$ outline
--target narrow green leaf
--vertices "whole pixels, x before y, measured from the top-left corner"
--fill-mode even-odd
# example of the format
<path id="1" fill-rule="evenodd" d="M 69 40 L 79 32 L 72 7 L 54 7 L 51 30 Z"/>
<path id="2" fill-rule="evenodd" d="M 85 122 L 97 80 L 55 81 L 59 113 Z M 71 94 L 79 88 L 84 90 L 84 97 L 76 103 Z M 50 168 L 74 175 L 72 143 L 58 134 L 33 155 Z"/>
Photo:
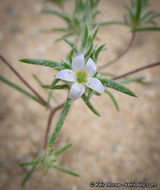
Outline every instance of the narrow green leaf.
<path id="1" fill-rule="evenodd" d="M 132 12 L 133 10 L 129 7 L 127 5 L 123 6 L 128 10 L 131 21 L 135 20 L 134 19 L 134 13 Z"/>
<path id="2" fill-rule="evenodd" d="M 56 90 L 61 89 L 68 89 L 69 88 L 68 84 L 64 84 L 60 85 L 57 85 L 50 89 L 58 89 Z"/>
<path id="3" fill-rule="evenodd" d="M 152 14 L 156 12 L 154 11 L 150 11 L 146 12 L 141 18 L 141 21 L 145 23 L 149 18 L 150 15 L 154 15 Z"/>
<path id="4" fill-rule="evenodd" d="M 82 42 L 81 47 L 81 49 L 85 48 L 85 47 L 87 43 L 89 34 L 87 24 L 85 27 L 85 30 Z"/>
<path id="5" fill-rule="evenodd" d="M 54 32 L 65 32 L 69 30 L 66 28 L 54 28 L 47 31 Z"/>
<path id="6" fill-rule="evenodd" d="M 100 28 L 96 27 L 92 35 L 92 42 L 94 40 L 98 32 L 98 29 Z"/>
<path id="7" fill-rule="evenodd" d="M 50 92 L 47 91 L 49 90 L 44 88 L 44 90 L 48 96 L 48 101 L 47 101 L 49 105 L 51 98 L 52 98 L 56 104 L 59 104 L 59 102 L 57 98 L 52 94 L 52 91 L 48 91 Z M 39 84 L 42 88 L 43 84 L 39 78 L 36 74 L 32 74 L 33 77 L 38 84 Z"/>
<path id="8" fill-rule="evenodd" d="M 68 59 L 71 65 L 72 63 L 72 58 L 73 58 L 75 53 L 77 53 L 77 48 L 72 48 L 68 55 L 67 56 L 67 61 Z"/>
<path id="9" fill-rule="evenodd" d="M 114 25 L 124 25 L 124 22 L 122 21 L 103 21 L 105 22 L 100 22 L 99 25 L 100 26 L 112 25 L 116 24 Z"/>
<path id="10" fill-rule="evenodd" d="M 33 165 L 32 169 L 27 173 L 23 180 L 21 184 L 22 187 L 24 187 L 26 183 L 29 179 L 37 167 L 37 165 Z"/>
<path id="11" fill-rule="evenodd" d="M 140 18 L 142 8 L 141 5 L 141 0 L 137 0 L 137 4 L 136 17 L 136 21 L 138 22 Z"/>
<path id="12" fill-rule="evenodd" d="M 130 78 L 127 77 L 118 81 L 122 84 L 126 84 L 130 83 L 135 82 L 143 84 L 147 84 L 148 83 L 144 81 L 145 77 L 142 77 Z"/>
<path id="13" fill-rule="evenodd" d="M 69 37 L 70 36 L 74 35 L 74 33 L 73 32 L 69 32 L 69 31 L 61 37 L 56 40 L 56 42 L 58 42 L 64 39 L 65 38 Z"/>
<path id="14" fill-rule="evenodd" d="M 64 19 L 66 22 L 70 23 L 71 22 L 71 18 L 67 15 L 54 10 L 42 10 L 42 12 L 50 14 L 53 14 Z"/>
<path id="15" fill-rule="evenodd" d="M 90 88 L 86 99 L 87 103 L 91 98 L 94 93 L 95 92 L 91 89 Z"/>
<path id="16" fill-rule="evenodd" d="M 68 85 L 67 84 L 63 84 L 61 85 L 57 85 L 53 86 L 49 85 L 42 85 L 43 88 L 48 89 L 52 89 L 56 90 L 61 89 L 68 89 Z"/>
<path id="17" fill-rule="evenodd" d="M 88 101 L 87 102 L 87 98 L 85 94 L 84 94 L 81 96 L 83 100 L 91 111 L 98 116 L 100 116 L 99 112 L 95 109 L 93 105 Z"/>
<path id="18" fill-rule="evenodd" d="M 72 144 L 68 144 L 66 145 L 54 153 L 56 157 L 57 156 L 60 154 L 65 151 L 72 146 Z"/>
<path id="19" fill-rule="evenodd" d="M 111 73 L 105 72 L 101 72 L 99 73 L 103 76 L 116 77 L 118 75 Z"/>
<path id="20" fill-rule="evenodd" d="M 78 174 L 67 169 L 61 167 L 57 165 L 54 165 L 53 168 L 54 168 L 65 173 L 78 177 L 79 177 L 79 174 Z"/>
<path id="21" fill-rule="evenodd" d="M 75 48 L 77 52 L 77 50 L 76 46 L 75 45 L 72 41 L 65 38 L 63 38 L 64 41 L 73 48 Z"/>
<path id="22" fill-rule="evenodd" d="M 153 14 L 149 16 L 148 20 L 152 20 L 158 17 L 160 17 L 160 13 L 158 12 L 154 12 Z"/>
<path id="23" fill-rule="evenodd" d="M 55 78 L 51 84 L 49 88 L 51 89 L 55 87 L 54 86 L 61 80 L 56 78 Z"/>
<path id="24" fill-rule="evenodd" d="M 69 110 L 71 106 L 72 100 L 73 99 L 67 98 L 66 102 L 63 109 L 59 119 L 56 125 L 56 127 L 51 136 L 49 140 L 48 145 L 49 147 L 53 147 L 54 144 L 59 134 L 62 127 L 67 116 Z"/>
<path id="25" fill-rule="evenodd" d="M 104 78 L 99 78 L 102 83 L 105 87 L 108 87 L 119 91 L 128 95 L 136 97 L 135 93 L 126 87 L 117 82 L 113 81 L 115 80 L 111 80 Z"/>
<path id="26" fill-rule="evenodd" d="M 32 165 L 39 164 L 40 160 L 41 159 L 36 160 L 27 162 L 24 162 L 18 165 L 22 167 Z"/>
<path id="27" fill-rule="evenodd" d="M 143 27 L 141 28 L 137 28 L 131 31 L 136 32 L 150 31 L 160 31 L 160 27 Z"/>
<path id="28" fill-rule="evenodd" d="M 100 52 L 102 51 L 105 45 L 106 44 L 103 44 L 101 45 L 96 49 L 95 54 L 95 59 L 97 60 L 98 57 Z"/>
<path id="29" fill-rule="evenodd" d="M 105 88 L 105 93 L 109 95 L 112 100 L 117 111 L 119 112 L 119 107 L 117 102 L 115 98 L 111 92 L 106 89 Z"/>
<path id="30" fill-rule="evenodd" d="M 85 54 L 85 58 L 88 59 L 90 56 L 90 54 L 93 48 L 93 42 L 91 40 L 90 46 L 88 50 Z"/>
<path id="31" fill-rule="evenodd" d="M 24 89 L 20 87 L 14 83 L 8 80 L 1 76 L 0 77 L 0 81 L 1 81 L 15 89 L 20 92 L 32 99 L 37 102 L 44 106 L 46 105 L 42 102 L 40 101 L 42 100 L 40 100 L 36 97 Z"/>
<path id="32" fill-rule="evenodd" d="M 44 33 L 58 32 L 67 32 L 69 30 L 66 28 L 52 28 L 50 29 L 44 29 L 40 31 Z"/>
<path id="33" fill-rule="evenodd" d="M 56 61 L 49 60 L 43 59 L 31 59 L 23 58 L 25 59 L 21 59 L 20 61 L 28 64 L 38 65 L 50 67 L 55 68 L 62 67 L 62 64 Z"/>

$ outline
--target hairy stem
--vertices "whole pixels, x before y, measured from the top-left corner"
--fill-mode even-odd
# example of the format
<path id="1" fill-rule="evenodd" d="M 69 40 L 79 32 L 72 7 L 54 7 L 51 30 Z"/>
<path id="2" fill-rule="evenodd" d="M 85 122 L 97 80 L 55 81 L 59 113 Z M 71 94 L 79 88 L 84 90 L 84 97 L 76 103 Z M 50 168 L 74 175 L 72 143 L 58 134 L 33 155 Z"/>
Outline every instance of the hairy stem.
<path id="1" fill-rule="evenodd" d="M 65 103 L 59 119 L 53 132 L 49 140 L 48 145 L 49 148 L 52 148 L 57 138 L 58 137 L 62 127 L 69 111 L 70 107 L 71 107 L 72 99 L 68 98 L 67 99 Z"/>
<path id="2" fill-rule="evenodd" d="M 159 66 L 160 66 L 160 62 L 156 62 L 156 63 L 149 64 L 144 66 L 131 71 L 118 76 L 112 78 L 112 80 L 115 80 L 120 79 L 133 74 L 141 71 L 152 67 Z"/>
<path id="3" fill-rule="evenodd" d="M 44 100 L 33 88 L 25 79 L 21 76 L 9 62 L 1 55 L 0 56 L 0 60 L 10 68 L 22 82 L 34 93 L 37 97 L 38 98 L 47 106 L 49 106 L 47 102 L 47 101 Z"/>
<path id="4" fill-rule="evenodd" d="M 62 103 L 62 104 L 58 106 L 51 110 L 49 116 L 46 130 L 45 134 L 44 143 L 44 150 L 46 148 L 48 141 L 49 134 L 51 126 L 52 121 L 54 116 L 56 112 L 64 106 L 64 103 Z"/>
<path id="5" fill-rule="evenodd" d="M 133 32 L 132 31 L 132 35 L 128 45 L 127 48 L 114 59 L 103 65 L 98 68 L 100 70 L 101 70 L 115 63 L 120 59 L 129 51 L 132 46 L 135 39 L 136 34 Z"/>

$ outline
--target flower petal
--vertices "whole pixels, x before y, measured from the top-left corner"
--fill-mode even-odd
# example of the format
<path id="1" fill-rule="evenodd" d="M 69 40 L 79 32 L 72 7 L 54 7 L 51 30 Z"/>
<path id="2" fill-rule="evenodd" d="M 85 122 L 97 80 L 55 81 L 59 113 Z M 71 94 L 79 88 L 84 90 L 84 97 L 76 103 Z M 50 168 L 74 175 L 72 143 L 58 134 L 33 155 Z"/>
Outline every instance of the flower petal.
<path id="1" fill-rule="evenodd" d="M 74 74 L 71 70 L 67 69 L 65 69 L 57 73 L 56 78 L 67 81 L 72 82 L 74 82 Z"/>
<path id="2" fill-rule="evenodd" d="M 100 92 L 98 93 L 103 93 L 104 91 L 104 87 L 101 82 L 101 81 L 96 78 L 89 78 L 88 82 L 87 82 L 86 86 L 94 90 L 95 91 Z"/>
<path id="3" fill-rule="evenodd" d="M 94 61 L 90 58 L 89 58 L 87 62 L 85 70 L 88 75 L 88 76 L 92 77 L 96 72 L 96 65 Z"/>
<path id="4" fill-rule="evenodd" d="M 83 94 L 85 90 L 85 86 L 79 83 L 74 83 L 71 87 L 69 94 L 69 98 L 75 99 L 81 96 L 83 95 L 81 94 Z"/>
<path id="5" fill-rule="evenodd" d="M 84 59 L 84 55 L 79 55 L 75 57 L 74 57 L 72 61 L 72 68 L 74 71 L 83 70 L 84 70 L 84 66 L 85 64 Z"/>

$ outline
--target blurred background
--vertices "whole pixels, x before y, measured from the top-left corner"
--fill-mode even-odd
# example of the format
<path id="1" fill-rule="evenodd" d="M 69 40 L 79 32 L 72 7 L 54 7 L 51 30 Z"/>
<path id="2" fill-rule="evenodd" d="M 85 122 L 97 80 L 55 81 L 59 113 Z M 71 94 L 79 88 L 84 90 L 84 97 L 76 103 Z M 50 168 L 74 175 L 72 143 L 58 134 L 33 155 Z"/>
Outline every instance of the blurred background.
<path id="1" fill-rule="evenodd" d="M 36 189 L 41 190 L 47 189 L 64 190 L 89 190 L 89 181 L 107 181 L 119 183 L 130 182 L 160 183 L 160 92 L 159 88 L 160 80 L 160 68 L 156 68 L 146 70 L 133 76 L 145 76 L 147 81 L 151 81 L 151 85 L 132 84 L 126 85 L 138 95 L 137 99 L 112 90 L 119 103 L 120 109 L 119 114 L 115 109 L 109 97 L 104 94 L 101 98 L 95 96 L 92 101 L 101 114 L 100 118 L 91 113 L 81 99 L 75 101 L 64 125 L 59 146 L 69 143 L 73 143 L 72 147 L 64 153 L 60 161 L 61 165 L 80 174 L 79 178 L 74 177 L 51 169 L 48 174 L 44 176 L 42 170 L 37 170 L 24 188 L 32 190 Z M 0 52 L 21 74 L 31 85 L 45 97 L 43 90 L 37 85 L 32 76 L 33 73 L 37 74 L 42 81 L 47 84 L 51 82 L 55 76 L 56 72 L 49 68 L 30 65 L 26 65 L 18 61 L 20 58 L 40 58 L 56 60 L 60 60 L 65 58 L 70 49 L 63 41 L 58 43 L 53 42 L 59 37 L 59 34 L 43 34 L 40 30 L 63 25 L 64 23 L 58 18 L 54 16 L 42 13 L 41 11 L 45 6 L 43 0 L 0 0 Z M 38 104 L 2 83 L 0 83 L 0 189 L 9 190 L 15 190 L 20 189 L 20 184 L 26 172 L 26 171 L 17 165 L 23 161 L 32 160 L 37 153 L 42 149 L 45 129 L 47 124 L 48 112 Z M 105 71 L 120 74 L 150 63 L 160 61 L 160 32 L 144 32 L 138 34 L 133 46 L 126 56 L 124 57 L 114 65 L 103 70 Z M 106 43 L 107 51 L 103 52 L 99 57 L 98 65 L 102 65 L 117 56 L 127 45 L 130 39 L 131 33 L 126 27 L 113 25 L 101 28 L 98 35 L 103 43 Z M 115 1 L 107 0 L 100 0 L 99 9 L 101 13 L 98 20 L 110 20 L 122 18 L 124 11 L 123 4 L 128 4 L 130 0 L 119 0 Z M 0 61 L 0 74 L 13 81 L 21 86 L 24 86 L 15 75 Z M 62 103 L 68 93 L 63 91 L 54 92 Z M 160 11 L 160 1 L 150 1 L 152 9 Z M 66 11 L 71 12 L 74 6 L 72 0 L 66 3 Z M 52 130 L 53 130 L 60 113 L 57 113 L 52 124 Z M 49 5 L 50 8 L 59 9 L 53 5 Z"/>

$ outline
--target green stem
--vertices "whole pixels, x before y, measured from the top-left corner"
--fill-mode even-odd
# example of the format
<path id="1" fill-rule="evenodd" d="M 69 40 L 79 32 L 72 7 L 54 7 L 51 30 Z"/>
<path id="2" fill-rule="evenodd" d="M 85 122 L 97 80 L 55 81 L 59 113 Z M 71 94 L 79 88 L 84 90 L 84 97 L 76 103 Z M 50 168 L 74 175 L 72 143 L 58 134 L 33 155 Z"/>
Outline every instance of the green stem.
<path id="1" fill-rule="evenodd" d="M 49 140 L 48 145 L 49 147 L 53 147 L 54 144 L 58 136 L 63 125 L 67 115 L 71 106 L 72 100 L 73 99 L 67 98 L 66 102 L 63 109 L 60 117 L 56 125 L 56 127 L 51 136 Z"/>
<path id="2" fill-rule="evenodd" d="M 50 130 L 53 117 L 56 112 L 64 106 L 64 103 L 60 105 L 55 108 L 50 112 L 49 116 L 46 130 L 45 134 L 44 147 L 45 148 L 46 148 L 48 140 L 48 138 Z"/>

